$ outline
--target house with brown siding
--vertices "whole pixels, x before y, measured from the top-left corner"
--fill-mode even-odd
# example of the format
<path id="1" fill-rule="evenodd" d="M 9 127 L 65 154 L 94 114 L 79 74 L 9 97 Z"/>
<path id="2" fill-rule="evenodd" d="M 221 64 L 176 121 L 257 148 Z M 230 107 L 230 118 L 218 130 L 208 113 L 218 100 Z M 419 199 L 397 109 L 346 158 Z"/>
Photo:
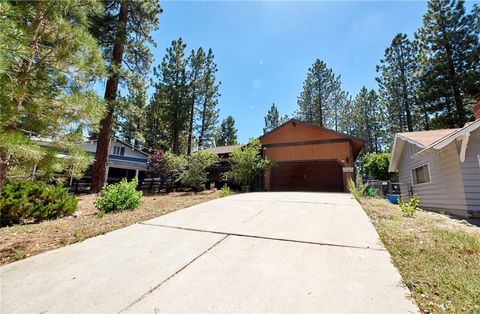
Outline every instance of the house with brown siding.
<path id="1" fill-rule="evenodd" d="M 276 165 L 264 173 L 264 189 L 268 191 L 312 191 L 335 192 L 347 192 L 346 186 L 347 180 L 354 177 L 354 163 L 364 144 L 364 140 L 353 136 L 310 124 L 296 119 L 291 119 L 273 130 L 265 134 L 258 139 L 262 142 L 263 156 L 276 161 Z"/>
<path id="2" fill-rule="evenodd" d="M 480 116 L 476 116 L 477 120 L 466 124 L 463 128 L 401 133 L 396 133 L 392 150 L 392 156 L 389 167 L 389 171 L 398 171 L 403 201 L 407 201 L 414 193 L 420 197 L 420 204 L 422 208 L 445 212 L 455 215 L 465 217 L 469 216 L 480 217 Z"/>

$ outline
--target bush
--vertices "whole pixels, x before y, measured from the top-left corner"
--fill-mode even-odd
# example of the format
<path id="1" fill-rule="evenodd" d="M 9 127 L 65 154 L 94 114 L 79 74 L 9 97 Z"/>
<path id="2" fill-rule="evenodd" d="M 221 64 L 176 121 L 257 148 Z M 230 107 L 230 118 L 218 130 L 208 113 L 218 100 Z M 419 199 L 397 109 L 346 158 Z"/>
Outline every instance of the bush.
<path id="1" fill-rule="evenodd" d="M 420 202 L 420 201 L 419 197 L 415 194 L 411 197 L 407 203 L 404 203 L 401 197 L 399 197 L 399 205 L 401 209 L 405 216 L 409 217 L 413 217 L 416 213 L 417 208 Z"/>
<path id="2" fill-rule="evenodd" d="M 229 196 L 231 193 L 231 192 L 230 188 L 226 185 L 225 185 L 220 189 L 219 196 L 220 198 Z"/>
<path id="3" fill-rule="evenodd" d="M 362 158 L 361 163 L 366 173 L 372 178 L 379 180 L 388 180 L 392 177 L 393 173 L 388 172 L 389 162 L 390 162 L 391 154 L 389 153 L 371 153 L 366 155 Z"/>
<path id="4" fill-rule="evenodd" d="M 242 187 L 249 186 L 254 179 L 256 175 L 274 165 L 274 161 L 262 158 L 260 154 L 261 148 L 261 142 L 257 139 L 250 139 L 249 143 L 242 147 L 237 147 L 233 149 L 230 158 L 231 170 L 224 174 L 226 180 L 232 179 L 236 183 L 242 186 Z"/>
<path id="5" fill-rule="evenodd" d="M 186 170 L 180 175 L 179 180 L 182 184 L 184 186 L 192 188 L 195 191 L 200 191 L 204 189 L 204 185 L 207 180 L 207 174 L 206 169 L 214 164 L 218 161 L 218 156 L 212 153 L 204 151 L 199 151 L 188 157 Z"/>
<path id="6" fill-rule="evenodd" d="M 184 157 L 176 155 L 172 153 L 165 153 L 162 151 L 157 151 L 157 152 L 148 156 L 147 165 L 150 171 L 152 171 L 154 175 L 159 176 L 163 179 L 167 192 L 172 191 L 182 172 L 185 168 L 187 162 Z"/>
<path id="7" fill-rule="evenodd" d="M 72 214 L 77 208 L 77 199 L 73 196 L 69 195 L 67 189 L 53 185 L 50 185 L 40 181 L 35 182 L 27 181 L 16 181 L 4 185 L 1 199 L 0 200 L 0 218 L 1 226 L 6 226 L 14 224 L 30 222 L 39 222 L 45 220 L 57 218 Z"/>
<path id="8" fill-rule="evenodd" d="M 355 199 L 359 200 L 365 193 L 367 189 L 368 185 L 365 183 L 363 183 L 361 177 L 357 174 L 356 181 L 355 183 L 350 177 L 347 183 L 347 187 L 349 191 L 353 196 Z"/>
<path id="9" fill-rule="evenodd" d="M 95 201 L 95 205 L 98 210 L 105 212 L 128 210 L 132 210 L 140 205 L 143 193 L 140 191 L 136 191 L 136 187 L 139 181 L 136 178 L 130 182 L 125 179 L 116 184 L 106 185 L 102 190 L 99 198 Z"/>

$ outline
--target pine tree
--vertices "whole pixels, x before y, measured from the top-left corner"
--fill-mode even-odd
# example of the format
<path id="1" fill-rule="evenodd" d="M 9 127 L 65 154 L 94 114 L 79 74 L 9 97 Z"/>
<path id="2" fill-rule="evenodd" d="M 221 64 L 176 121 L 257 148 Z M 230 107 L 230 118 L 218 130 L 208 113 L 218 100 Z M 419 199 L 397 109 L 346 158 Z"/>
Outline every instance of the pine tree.
<path id="1" fill-rule="evenodd" d="M 479 43 L 480 29 L 478 24 L 477 7 L 468 15 L 465 11 L 464 2 L 453 0 L 429 0 L 428 9 L 423 18 L 423 24 L 416 35 L 421 51 L 420 60 L 421 70 L 420 79 L 421 98 L 427 104 L 429 113 L 435 116 L 432 122 L 434 127 L 461 127 L 471 116 L 470 110 L 466 110 L 469 104 L 473 103 L 473 97 L 480 92 L 480 47 Z"/>
<path id="2" fill-rule="evenodd" d="M 159 119 L 163 122 L 169 133 L 168 145 L 174 154 L 180 154 L 185 152 L 182 145 L 188 132 L 188 125 L 191 109 L 191 96 L 189 92 L 190 85 L 188 81 L 187 68 L 187 61 L 184 56 L 186 45 L 180 37 L 178 40 L 173 40 L 171 46 L 167 48 L 167 53 L 163 59 L 161 65 L 156 68 L 154 72 L 158 80 L 155 86 L 156 90 L 154 100 L 158 102 L 152 106 L 159 108 Z"/>
<path id="3" fill-rule="evenodd" d="M 200 91 L 202 83 L 202 77 L 204 76 L 205 66 L 205 60 L 206 56 L 201 46 L 196 53 L 193 49 L 187 61 L 189 68 L 187 73 L 188 77 L 187 77 L 189 85 L 190 109 L 189 121 L 188 130 L 187 151 L 187 155 L 191 155 L 192 147 L 193 131 L 195 119 L 195 110 L 196 108 L 202 100 L 202 96 Z"/>
<path id="4" fill-rule="evenodd" d="M 219 110 L 217 109 L 219 93 L 219 87 L 220 83 L 217 83 L 215 77 L 217 70 L 217 66 L 214 60 L 214 56 L 213 52 L 210 48 L 206 57 L 205 67 L 201 81 L 201 91 L 203 100 L 200 105 L 199 111 L 199 115 L 197 120 L 196 129 L 198 136 L 198 145 L 199 149 L 212 146 L 214 145 L 218 121 L 218 114 Z"/>
<path id="5" fill-rule="evenodd" d="M 365 153 L 380 152 L 384 150 L 385 148 L 386 141 L 384 137 L 385 132 L 384 125 L 384 113 L 375 90 L 368 91 L 366 87 L 362 87 L 359 93 L 355 98 L 353 103 L 353 107 L 350 113 L 350 123 L 351 131 L 350 133 L 362 138 L 366 141 L 363 151 Z"/>
<path id="6" fill-rule="evenodd" d="M 306 80 L 304 82 L 303 89 L 297 101 L 298 107 L 297 115 L 302 120 L 319 126 L 334 127 L 338 117 L 334 114 L 338 113 L 339 103 L 343 101 L 340 97 L 343 95 L 341 89 L 340 76 L 335 76 L 331 68 L 328 68 L 325 62 L 317 59 L 308 71 Z"/>
<path id="7" fill-rule="evenodd" d="M 274 102 L 268 111 L 267 114 L 264 119 L 265 121 L 265 126 L 263 129 L 264 134 L 269 132 L 277 127 L 281 124 L 281 121 L 280 114 Z"/>
<path id="8" fill-rule="evenodd" d="M 91 31 L 96 37 L 104 52 L 104 58 L 109 66 L 104 98 L 108 104 L 107 113 L 100 123 L 101 127 L 97 137 L 97 149 L 93 166 L 91 192 L 99 192 L 106 181 L 106 169 L 111 139 L 114 114 L 117 105 L 118 87 L 120 82 L 128 80 L 131 75 L 144 76 L 148 74 L 152 60 L 152 55 L 147 45 L 155 45 L 150 33 L 157 29 L 158 23 L 157 15 L 162 11 L 158 2 L 154 0 L 125 1 L 121 0 L 105 0 L 105 10 L 103 14 L 93 16 Z"/>
<path id="9" fill-rule="evenodd" d="M 119 101 L 119 107 L 115 113 L 115 123 L 118 129 L 118 136 L 132 145 L 139 147 L 145 147 L 145 136 L 147 108 L 147 101 L 146 84 L 142 79 L 130 82 L 128 88 L 129 93 Z"/>
<path id="10" fill-rule="evenodd" d="M 237 144 L 237 130 L 235 127 L 235 121 L 232 116 L 229 116 L 223 120 L 221 124 L 217 141 L 217 146 L 222 146 L 233 145 Z"/>
<path id="11" fill-rule="evenodd" d="M 405 34 L 397 34 L 392 41 L 390 47 L 385 50 L 384 58 L 377 67 L 377 71 L 381 74 L 376 79 L 379 84 L 379 95 L 388 112 L 388 125 L 392 127 L 388 130 L 392 133 L 417 130 L 426 128 L 428 124 L 428 115 L 422 112 L 422 107 L 418 102 L 418 86 L 416 73 L 418 66 L 418 54 L 414 44 L 409 40 Z"/>
<path id="12" fill-rule="evenodd" d="M 102 12 L 101 4 L 95 1 L 74 0 L 56 1 L 1 1 L 0 6 L 0 133 L 0 191 L 8 176 L 26 177 L 30 174 L 34 164 L 38 164 L 42 174 L 47 177 L 56 172 L 66 171 L 68 175 L 81 176 L 84 169 L 88 164 L 88 157 L 74 145 L 82 140 L 83 130 L 95 126 L 104 111 L 104 105 L 91 88 L 94 80 L 104 75 L 104 65 L 99 47 L 88 29 L 88 16 Z M 40 147 L 31 137 L 48 138 L 56 146 L 49 149 Z M 58 154 L 68 152 L 68 158 L 60 159 Z"/>

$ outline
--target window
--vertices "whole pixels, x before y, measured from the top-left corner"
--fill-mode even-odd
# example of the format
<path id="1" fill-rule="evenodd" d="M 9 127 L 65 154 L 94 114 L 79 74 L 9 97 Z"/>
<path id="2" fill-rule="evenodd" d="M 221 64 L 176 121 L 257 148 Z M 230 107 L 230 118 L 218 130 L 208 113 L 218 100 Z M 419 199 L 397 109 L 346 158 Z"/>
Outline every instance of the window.
<path id="1" fill-rule="evenodd" d="M 414 185 L 419 184 L 426 183 L 430 182 L 430 177 L 428 164 L 426 164 L 412 170 L 412 177 L 413 183 Z"/>
<path id="2" fill-rule="evenodd" d="M 125 152 L 125 148 L 123 147 L 118 146 L 114 146 L 113 149 L 113 153 L 114 155 L 118 155 L 123 156 Z"/>

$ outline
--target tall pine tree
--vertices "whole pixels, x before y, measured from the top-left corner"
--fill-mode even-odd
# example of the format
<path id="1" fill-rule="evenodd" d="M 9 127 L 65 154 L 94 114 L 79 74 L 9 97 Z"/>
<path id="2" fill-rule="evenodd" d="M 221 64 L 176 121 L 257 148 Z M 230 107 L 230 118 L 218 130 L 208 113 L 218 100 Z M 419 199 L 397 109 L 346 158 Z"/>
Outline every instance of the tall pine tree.
<path id="1" fill-rule="evenodd" d="M 114 114 L 117 105 L 118 87 L 120 82 L 128 79 L 131 74 L 142 76 L 147 76 L 153 57 L 147 45 L 155 45 L 150 33 L 158 28 L 158 15 L 162 10 L 157 0 L 139 0 L 135 1 L 117 0 L 104 0 L 105 10 L 102 15 L 93 15 L 91 31 L 96 37 L 104 52 L 104 58 L 109 66 L 104 98 L 108 104 L 108 110 L 100 125 L 100 130 L 97 136 L 97 149 L 93 166 L 91 192 L 99 192 L 104 185 L 107 175 L 106 170 L 111 140 Z"/>
<path id="2" fill-rule="evenodd" d="M 338 111 L 340 107 L 340 103 L 344 101 L 344 98 L 340 99 L 343 94 L 341 89 L 340 76 L 335 76 L 331 68 L 328 68 L 325 62 L 317 59 L 308 71 L 306 80 L 304 82 L 303 89 L 297 101 L 298 108 L 297 112 L 297 116 L 302 120 L 319 126 L 334 127 L 338 118 Z"/>
<path id="3" fill-rule="evenodd" d="M 190 116 L 192 103 L 190 91 L 191 91 L 187 70 L 187 61 L 184 56 L 186 45 L 180 37 L 178 40 L 173 40 L 171 46 L 167 48 L 167 53 L 163 59 L 161 65 L 156 68 L 154 72 L 158 80 L 155 85 L 156 91 L 153 100 L 155 103 L 150 105 L 158 108 L 159 118 L 163 122 L 169 133 L 168 145 L 173 153 L 178 154 L 185 152 L 186 140 L 185 135 L 188 135 L 188 124 L 190 120 Z"/>
<path id="4" fill-rule="evenodd" d="M 381 60 L 377 70 L 380 74 L 376 79 L 379 84 L 379 94 L 388 112 L 388 124 L 390 127 L 389 131 L 392 133 L 417 130 L 428 128 L 428 116 L 421 105 L 418 102 L 418 86 L 416 72 L 418 68 L 418 54 L 413 43 L 409 40 L 405 34 L 397 34 L 392 41 L 390 47 L 385 50 L 384 59 Z"/>
<path id="5" fill-rule="evenodd" d="M 274 102 L 268 111 L 267 114 L 264 119 L 265 123 L 265 127 L 263 129 L 264 134 L 269 132 L 277 127 L 281 124 L 281 121 L 280 114 L 277 107 L 276 106 Z"/>
<path id="6" fill-rule="evenodd" d="M 235 121 L 233 117 L 229 116 L 223 120 L 222 121 L 219 132 L 216 144 L 218 146 L 222 146 L 233 145 L 238 144 L 237 139 L 237 130 L 235 126 Z"/>
<path id="7" fill-rule="evenodd" d="M 478 6 L 469 15 L 465 11 L 464 2 L 460 0 L 429 0 L 428 9 L 423 18 L 423 24 L 416 34 L 421 53 L 420 58 L 421 69 L 420 80 L 420 89 L 422 100 L 429 106 L 428 110 L 434 117 L 432 123 L 434 128 L 453 127 L 461 127 L 472 116 L 468 106 L 473 103 L 473 97 L 480 92 L 480 51 L 479 38 L 480 32 L 478 22 Z"/>
<path id="8" fill-rule="evenodd" d="M 217 65 L 214 61 L 214 56 L 213 52 L 210 48 L 206 57 L 205 66 L 200 84 L 201 88 L 202 101 L 200 103 L 198 111 L 199 113 L 196 122 L 196 130 L 198 138 L 198 145 L 199 149 L 213 146 L 215 142 L 215 134 L 217 129 L 218 119 L 218 114 L 219 110 L 217 109 L 219 93 L 219 85 L 221 84 L 216 82 Z"/>

